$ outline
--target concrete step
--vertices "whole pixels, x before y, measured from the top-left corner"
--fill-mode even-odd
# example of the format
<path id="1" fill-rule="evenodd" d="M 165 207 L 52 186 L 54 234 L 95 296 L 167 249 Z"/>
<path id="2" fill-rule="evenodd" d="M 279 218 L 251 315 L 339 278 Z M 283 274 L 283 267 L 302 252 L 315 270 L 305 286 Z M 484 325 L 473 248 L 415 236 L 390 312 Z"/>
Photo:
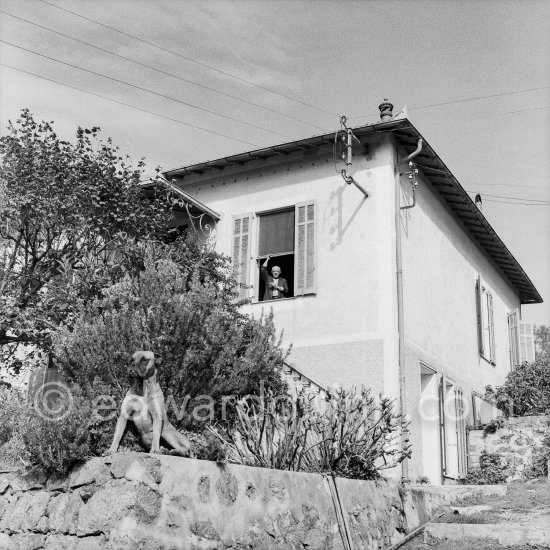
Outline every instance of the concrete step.
<path id="1" fill-rule="evenodd" d="M 426 543 L 433 541 L 441 541 L 446 540 L 450 541 L 467 542 L 486 539 L 501 544 L 502 546 L 523 545 L 544 545 L 550 548 L 550 526 L 536 525 L 506 524 L 499 523 L 495 524 L 441 523 L 428 523 L 425 528 L 424 534 Z"/>

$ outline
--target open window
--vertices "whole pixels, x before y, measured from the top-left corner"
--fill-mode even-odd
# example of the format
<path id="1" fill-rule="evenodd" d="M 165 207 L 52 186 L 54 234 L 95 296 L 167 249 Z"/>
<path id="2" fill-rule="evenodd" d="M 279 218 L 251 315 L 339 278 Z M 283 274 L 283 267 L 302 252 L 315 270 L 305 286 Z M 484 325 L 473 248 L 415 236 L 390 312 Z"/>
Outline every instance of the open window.
<path id="1" fill-rule="evenodd" d="M 261 275 L 259 268 L 264 262 L 268 254 L 271 257 L 268 267 L 269 274 L 274 266 L 279 266 L 281 270 L 281 277 L 287 280 L 288 288 L 287 298 L 315 292 L 315 207 L 313 202 L 308 202 L 272 211 L 257 214 L 258 226 L 258 271 L 256 279 L 258 300 L 262 301 L 266 299 L 266 284 Z"/>
<path id="2" fill-rule="evenodd" d="M 259 232 L 258 260 L 262 265 L 268 255 L 272 256 L 268 265 L 269 273 L 274 266 L 279 266 L 281 270 L 281 277 L 287 280 L 288 288 L 287 297 L 294 297 L 295 245 L 295 207 L 276 211 L 258 214 Z M 258 300 L 264 300 L 266 295 L 266 283 L 261 276 L 259 269 L 257 274 L 258 294 Z"/>

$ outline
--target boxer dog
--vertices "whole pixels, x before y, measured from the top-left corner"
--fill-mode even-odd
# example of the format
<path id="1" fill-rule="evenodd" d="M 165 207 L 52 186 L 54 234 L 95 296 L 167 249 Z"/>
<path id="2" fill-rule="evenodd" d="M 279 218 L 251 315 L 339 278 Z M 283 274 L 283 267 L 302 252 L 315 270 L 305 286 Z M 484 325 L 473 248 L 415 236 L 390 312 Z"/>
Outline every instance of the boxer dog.
<path id="1" fill-rule="evenodd" d="M 189 439 L 175 429 L 167 419 L 164 395 L 157 379 L 157 373 L 155 357 L 151 351 L 137 351 L 133 354 L 128 373 L 131 382 L 131 386 L 123 401 L 120 415 L 118 419 L 112 444 L 106 454 L 111 454 L 117 451 L 126 427 L 128 419 L 132 420 L 140 436 L 142 444 L 153 453 L 160 453 L 160 445 L 161 439 L 165 446 L 172 450 L 172 454 L 189 457 L 191 446 Z"/>

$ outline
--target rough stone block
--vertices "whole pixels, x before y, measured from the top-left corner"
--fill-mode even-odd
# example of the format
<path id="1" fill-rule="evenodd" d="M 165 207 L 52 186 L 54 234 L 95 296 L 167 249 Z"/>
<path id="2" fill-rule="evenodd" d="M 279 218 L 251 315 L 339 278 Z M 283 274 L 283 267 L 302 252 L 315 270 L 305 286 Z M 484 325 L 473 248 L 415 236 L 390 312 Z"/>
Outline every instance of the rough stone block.
<path id="1" fill-rule="evenodd" d="M 26 493 L 31 495 L 30 505 L 21 521 L 21 530 L 26 531 L 31 531 L 35 529 L 39 521 L 46 511 L 46 508 L 51 497 L 50 493 L 43 491 L 36 491 L 38 492 Z"/>
<path id="2" fill-rule="evenodd" d="M 10 536 L 4 533 L 0 533 L 0 550 L 15 550 L 15 547 L 12 541 Z"/>
<path id="3" fill-rule="evenodd" d="M 52 498 L 48 506 L 47 513 L 49 518 L 50 530 L 54 533 L 66 533 L 75 534 L 77 529 L 79 510 L 85 504 L 78 493 L 64 493 Z"/>
<path id="4" fill-rule="evenodd" d="M 16 534 L 11 537 L 13 545 L 16 550 L 42 550 L 44 547 L 46 536 L 38 534 L 27 533 L 25 534 Z"/>
<path id="5" fill-rule="evenodd" d="M 124 517 L 132 517 L 142 524 L 151 524 L 157 519 L 161 506 L 161 498 L 158 493 L 139 483 L 130 483 L 116 487 L 108 485 L 103 487 L 93 495 L 89 501 L 81 508 L 79 516 L 77 534 L 80 536 L 107 533 Z"/>
<path id="6" fill-rule="evenodd" d="M 45 487 L 47 480 L 47 475 L 43 468 L 36 466 L 30 470 L 20 475 L 14 476 L 10 481 L 11 488 L 15 491 L 27 491 L 37 489 L 41 489 Z"/>
<path id="7" fill-rule="evenodd" d="M 93 483 L 97 485 L 101 485 L 111 479 L 110 468 L 105 463 L 104 458 L 94 458 L 74 469 L 69 478 L 69 487 L 74 488 Z"/>

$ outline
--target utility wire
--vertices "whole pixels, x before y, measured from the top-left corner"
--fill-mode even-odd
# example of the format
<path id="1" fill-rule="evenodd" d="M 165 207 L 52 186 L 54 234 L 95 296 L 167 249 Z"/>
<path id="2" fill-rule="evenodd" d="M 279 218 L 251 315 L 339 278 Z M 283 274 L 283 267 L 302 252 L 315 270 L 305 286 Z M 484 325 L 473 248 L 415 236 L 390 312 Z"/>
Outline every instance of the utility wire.
<path id="1" fill-rule="evenodd" d="M 340 116 L 327 110 L 304 101 L 281 93 L 238 76 L 194 59 L 139 37 L 128 33 L 119 29 L 115 28 L 62 7 L 46 0 L 39 0 L 42 2 L 57 9 L 61 10 L 83 19 L 141 42 L 161 50 L 165 52 L 170 53 L 179 57 L 208 69 L 238 80 L 242 82 L 303 105 L 332 116 Z"/>
<path id="2" fill-rule="evenodd" d="M 546 199 L 532 199 L 524 197 L 517 197 L 503 196 L 495 195 L 480 193 L 482 197 L 482 198 L 486 196 L 486 197 L 502 199 L 520 200 L 524 201 L 533 202 L 545 202 L 549 204 L 550 204 L 550 201 L 546 201 Z M 468 193 L 476 195 L 478 193 L 470 192 Z"/>
<path id="3" fill-rule="evenodd" d="M 536 203 L 514 202 L 510 202 L 493 199 L 486 199 L 482 202 L 487 202 L 504 204 L 513 205 L 534 206 L 545 206 L 549 207 L 550 203 Z"/>
<path id="4" fill-rule="evenodd" d="M 547 107 L 537 107 L 531 108 L 505 112 L 504 114 L 512 114 L 530 111 L 538 110 L 549 109 L 550 107 L 550 106 L 545 106 Z"/>
<path id="5" fill-rule="evenodd" d="M 294 137 L 251 123 L 201 107 L 155 91 L 112 77 L 69 63 L 60 60 L 23 47 L 1 39 L 0 42 L 58 63 L 98 76 L 129 86 L 134 88 L 184 105 L 211 114 L 258 129 L 289 139 L 294 140 Z"/>
<path id="6" fill-rule="evenodd" d="M 407 107 L 408 109 L 413 110 L 418 110 L 428 108 L 448 105 L 484 99 L 510 95 L 529 92 L 542 90 L 550 88 L 550 86 L 543 86 L 541 87 L 529 88 L 520 90 L 484 95 L 475 97 L 467 98 L 432 104 L 424 105 L 413 107 Z M 356 115 L 347 118 L 349 119 L 364 118 L 375 116 L 375 114 L 367 114 L 365 115 Z"/>
<path id="7" fill-rule="evenodd" d="M 23 73 L 75 90 L 97 97 L 143 112 L 174 122 L 196 129 L 200 130 L 244 144 L 255 147 L 260 149 L 266 147 L 261 145 L 230 136 L 222 133 L 189 123 L 146 109 L 118 100 L 68 84 L 16 67 L 0 62 L 0 66 L 4 66 L 13 70 Z M 297 155 L 292 153 L 284 153 L 287 158 L 303 161 L 303 157 Z M 325 153 L 330 151 L 329 149 L 316 145 L 312 145 L 311 147 Z"/>
<path id="8" fill-rule="evenodd" d="M 143 112 L 171 121 L 218 136 L 222 137 L 255 147 L 262 147 L 257 144 L 242 140 L 219 132 L 202 127 L 173 118 L 121 101 L 93 92 L 71 85 L 46 77 L 37 74 L 29 71 L 0 62 L 0 65 L 11 69 L 20 72 L 69 88 L 97 97 Z"/>
<path id="9" fill-rule="evenodd" d="M 98 46 L 63 33 L 54 29 L 42 25 L 7 12 L 0 9 L 0 13 L 2 13 L 18 20 L 48 31 L 82 44 L 114 56 L 165 75 L 172 77 L 187 83 L 233 99 L 268 111 L 291 119 L 324 131 L 325 129 L 320 126 L 285 113 L 239 97 L 196 82 L 157 68 Z"/>

